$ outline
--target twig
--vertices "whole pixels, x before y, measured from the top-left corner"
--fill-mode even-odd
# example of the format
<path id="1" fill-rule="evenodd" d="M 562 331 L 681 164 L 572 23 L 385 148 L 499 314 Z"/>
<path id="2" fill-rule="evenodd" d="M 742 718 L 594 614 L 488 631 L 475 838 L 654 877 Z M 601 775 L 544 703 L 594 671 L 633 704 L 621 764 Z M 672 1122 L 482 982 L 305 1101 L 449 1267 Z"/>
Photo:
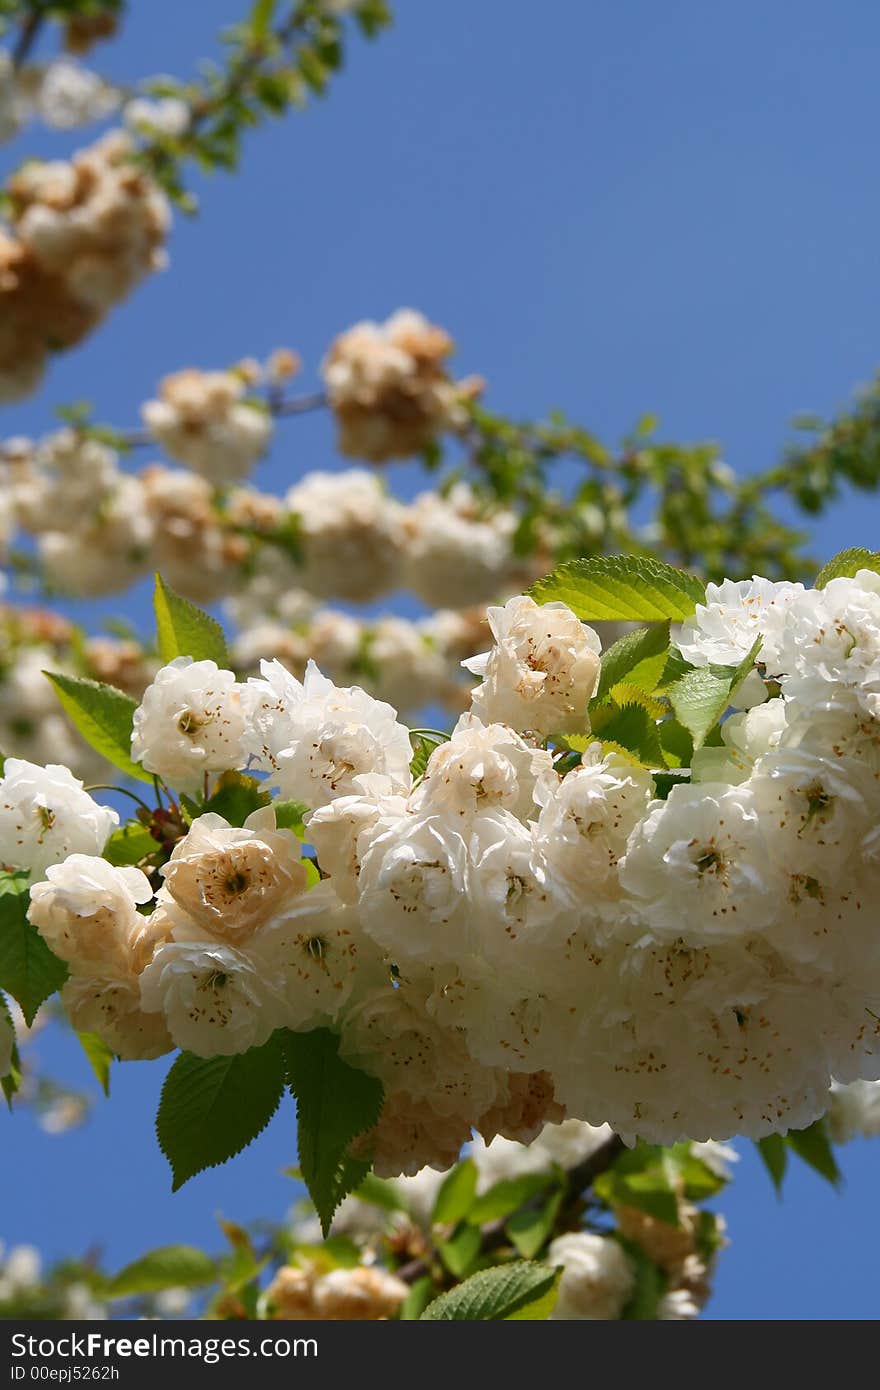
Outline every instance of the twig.
<path id="1" fill-rule="evenodd" d="M 45 16 L 41 9 L 33 8 L 22 24 L 11 55 L 13 70 L 18 71 L 26 61 L 38 37 L 44 21 Z"/>
<path id="2" fill-rule="evenodd" d="M 625 1147 L 619 1136 L 613 1135 L 579 1164 L 567 1171 L 564 1201 L 560 1210 L 565 1213 L 573 1204 L 592 1184 L 599 1175 L 611 1167 Z M 487 1224 L 482 1230 L 480 1249 L 480 1254 L 487 1254 L 511 1242 L 505 1228 L 510 1220 L 509 1216 Z M 395 1270 L 395 1275 L 405 1283 L 412 1284 L 431 1270 L 431 1257 L 421 1257 L 412 1260 Z M 538 1197 L 525 1204 L 519 1210 L 524 1212 L 534 1209 L 543 1198 Z"/>

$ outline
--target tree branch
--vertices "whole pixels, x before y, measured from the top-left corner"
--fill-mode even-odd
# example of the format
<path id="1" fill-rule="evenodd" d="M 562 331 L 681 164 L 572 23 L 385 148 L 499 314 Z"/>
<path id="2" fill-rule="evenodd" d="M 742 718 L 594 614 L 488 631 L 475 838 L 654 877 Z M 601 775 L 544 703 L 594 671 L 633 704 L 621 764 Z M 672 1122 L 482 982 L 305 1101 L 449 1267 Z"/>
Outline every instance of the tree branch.
<path id="1" fill-rule="evenodd" d="M 45 17 L 41 9 L 33 8 L 22 23 L 11 56 L 13 70 L 18 71 L 26 61 L 40 33 Z"/>
<path id="2" fill-rule="evenodd" d="M 560 1209 L 560 1214 L 568 1212 L 574 1203 L 592 1184 L 599 1175 L 611 1167 L 625 1147 L 619 1136 L 614 1134 L 597 1149 L 580 1163 L 567 1171 L 565 1197 Z M 487 1254 L 511 1242 L 505 1229 L 514 1212 L 504 1218 L 490 1223 L 482 1228 L 480 1254 Z M 406 1283 L 412 1284 L 431 1271 L 432 1257 L 428 1256 L 411 1260 L 394 1271 L 397 1277 Z M 527 1203 L 517 1210 L 525 1212 L 535 1209 L 542 1199 L 538 1198 Z"/>

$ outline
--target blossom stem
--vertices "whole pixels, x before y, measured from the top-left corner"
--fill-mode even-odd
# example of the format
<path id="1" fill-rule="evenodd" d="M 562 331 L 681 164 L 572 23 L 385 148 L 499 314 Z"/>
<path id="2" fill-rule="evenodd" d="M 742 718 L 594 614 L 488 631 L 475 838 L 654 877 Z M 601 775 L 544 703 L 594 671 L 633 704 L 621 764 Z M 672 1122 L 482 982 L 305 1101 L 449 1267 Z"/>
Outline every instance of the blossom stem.
<path id="1" fill-rule="evenodd" d="M 137 803 L 152 816 L 153 810 L 142 798 L 128 789 L 111 784 L 92 784 L 85 787 L 84 790 L 89 793 L 99 790 L 106 790 L 115 792 L 119 794 L 127 796 Z"/>

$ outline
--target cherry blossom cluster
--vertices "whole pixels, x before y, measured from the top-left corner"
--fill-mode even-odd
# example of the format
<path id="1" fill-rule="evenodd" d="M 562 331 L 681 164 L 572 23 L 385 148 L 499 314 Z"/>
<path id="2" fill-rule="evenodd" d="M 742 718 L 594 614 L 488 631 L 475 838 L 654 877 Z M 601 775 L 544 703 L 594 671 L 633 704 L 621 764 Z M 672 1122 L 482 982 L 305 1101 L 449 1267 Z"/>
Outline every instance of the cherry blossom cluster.
<path id="1" fill-rule="evenodd" d="M 132 160 L 133 144 L 125 131 L 113 130 L 69 161 L 27 161 L 8 182 L 8 226 L 0 231 L 0 400 L 14 400 L 30 393 L 39 382 L 50 353 L 79 343 L 143 278 L 164 265 L 164 245 L 170 225 L 170 211 L 164 194 Z"/>
<path id="2" fill-rule="evenodd" d="M 469 378 L 456 383 L 450 380 L 445 364 L 454 347 L 450 335 L 413 310 L 402 309 L 383 323 L 361 321 L 339 336 L 332 345 L 322 368 L 330 404 L 337 421 L 339 453 L 378 464 L 422 453 L 442 432 L 462 430 L 467 422 L 466 403 L 478 396 L 484 387 L 480 378 Z"/>
<path id="3" fill-rule="evenodd" d="M 78 675 L 105 682 L 139 699 L 160 664 L 134 640 L 107 635 L 85 636 L 68 620 L 45 608 L 0 605 L 0 749 L 11 750 L 34 764 L 62 764 L 87 781 L 106 781 L 109 766 L 65 717 L 43 672 L 48 670 L 65 675 Z"/>
<path id="4" fill-rule="evenodd" d="M 0 51 L 0 144 L 12 140 L 29 120 L 38 119 L 52 129 L 67 131 L 103 119 L 118 108 L 121 98 L 120 92 L 96 73 L 65 56 L 46 64 L 25 64 L 16 71 L 8 49 Z"/>
<path id="5" fill-rule="evenodd" d="M 524 559 L 515 553 L 516 513 L 503 507 L 487 505 L 466 483 L 458 483 L 446 495 L 426 490 L 407 505 L 389 496 L 377 475 L 360 469 L 307 473 L 280 498 L 247 485 L 231 485 L 268 445 L 273 421 L 260 404 L 242 398 L 246 386 L 238 373 L 185 371 L 165 380 L 159 397 L 143 407 L 150 432 L 185 469 L 152 464 L 135 473 L 123 471 L 117 450 L 82 429 L 66 428 L 35 442 L 21 437 L 5 441 L 0 532 L 8 546 L 18 527 L 36 536 L 39 565 L 49 583 L 81 597 L 117 593 L 158 567 L 178 590 L 201 603 L 235 595 L 253 615 L 267 616 L 295 589 L 318 597 L 368 602 L 402 587 L 410 590 L 432 608 L 468 607 L 509 595 L 546 568 L 546 553 Z"/>
<path id="6" fill-rule="evenodd" d="M 192 806 L 214 777 L 236 771 L 256 774 L 267 802 L 237 827 L 210 810 L 191 819 L 155 879 L 99 857 L 112 821 L 65 772 L 10 762 L 0 792 L 2 859 L 32 872 L 30 918 L 71 972 L 62 996 L 78 1030 L 98 1033 L 121 1057 L 150 1057 L 177 1046 L 204 1057 L 246 1051 L 278 1029 L 336 1028 L 346 1060 L 381 1079 L 386 1099 L 378 1125 L 362 1142 L 380 1174 L 449 1167 L 473 1132 L 525 1141 L 567 1116 L 660 1144 L 802 1129 L 827 1110 L 829 1085 L 880 1077 L 880 972 L 870 909 L 877 876 L 880 799 L 880 577 L 867 569 L 817 589 L 760 580 L 712 585 L 677 637 L 692 670 L 741 660 L 763 643 L 714 744 L 666 782 L 632 753 L 591 740 L 587 710 L 601 674 L 600 639 L 564 605 L 520 597 L 488 612 L 495 644 L 469 667 L 481 677 L 469 710 L 414 775 L 412 738 L 393 708 L 356 687 L 336 686 L 311 663 L 301 681 L 275 659 L 245 682 L 210 661 L 179 658 L 159 670 L 135 712 L 131 756 Z M 306 817 L 301 839 L 290 827 L 292 810 Z"/>

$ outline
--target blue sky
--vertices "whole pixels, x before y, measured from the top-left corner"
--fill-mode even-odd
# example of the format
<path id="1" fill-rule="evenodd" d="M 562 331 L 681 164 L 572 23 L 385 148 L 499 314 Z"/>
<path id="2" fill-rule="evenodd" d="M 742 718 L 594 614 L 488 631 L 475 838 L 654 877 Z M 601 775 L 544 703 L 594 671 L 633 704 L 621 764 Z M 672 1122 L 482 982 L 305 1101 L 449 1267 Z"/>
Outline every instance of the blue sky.
<path id="1" fill-rule="evenodd" d="M 328 101 L 250 137 L 242 174 L 201 182 L 202 216 L 174 230 L 170 269 L 139 290 L 89 343 L 55 363 L 40 394 L 6 413 L 5 434 L 48 429 L 54 404 L 88 396 L 101 419 L 129 425 L 161 374 L 187 364 L 217 366 L 288 343 L 304 355 L 308 382 L 333 334 L 358 318 L 413 304 L 449 328 L 459 344 L 458 367 L 487 376 L 491 406 L 527 418 L 558 406 L 611 440 L 650 409 L 670 438 L 718 438 L 732 467 L 748 471 L 776 459 L 799 411 L 833 412 L 878 365 L 880 189 L 875 173 L 880 91 L 876 79 L 880 10 L 871 2 L 707 6 L 699 0 L 560 1 L 540 8 L 519 0 L 446 0 L 442 5 L 403 1 L 395 28 L 374 45 L 357 44 Z M 296 1156 L 292 1102 L 251 1152 L 171 1196 L 168 1172 L 155 1144 L 152 1119 L 166 1062 L 117 1068 L 112 1103 L 100 1102 L 88 1128 L 60 1139 L 45 1137 L 25 1118 L 1 1119 L 4 1192 L 0 1237 L 63 1254 L 100 1243 L 117 1265 L 149 1245 L 173 1241 L 214 1242 L 214 1214 L 240 1219 L 282 1214 L 294 1191 L 278 1171 Z M 872 1258 L 880 1233 L 873 1179 L 878 1151 L 863 1142 L 842 1151 L 846 1183 L 839 1196 L 799 1165 L 780 1204 L 745 1144 L 740 1174 L 723 1202 L 733 1245 L 722 1257 L 710 1314 L 718 1319 L 873 1318 L 879 1313 Z M 216 30 L 245 8 L 232 0 L 133 0 L 124 39 L 96 55 L 96 64 L 120 80 L 163 71 L 186 73 L 213 47 Z M 256 482 L 281 489 L 308 468 L 333 466 L 329 421 L 311 418 L 286 423 Z M 823 557 L 849 543 L 878 547 L 876 498 L 848 498 L 816 528 L 814 550 Z M 46 1036 L 39 1050 L 58 1075 L 90 1084 L 67 1044 Z M 67 147 L 35 133 L 8 157 Z M 391 479 L 410 491 L 414 470 L 396 466 Z"/>

